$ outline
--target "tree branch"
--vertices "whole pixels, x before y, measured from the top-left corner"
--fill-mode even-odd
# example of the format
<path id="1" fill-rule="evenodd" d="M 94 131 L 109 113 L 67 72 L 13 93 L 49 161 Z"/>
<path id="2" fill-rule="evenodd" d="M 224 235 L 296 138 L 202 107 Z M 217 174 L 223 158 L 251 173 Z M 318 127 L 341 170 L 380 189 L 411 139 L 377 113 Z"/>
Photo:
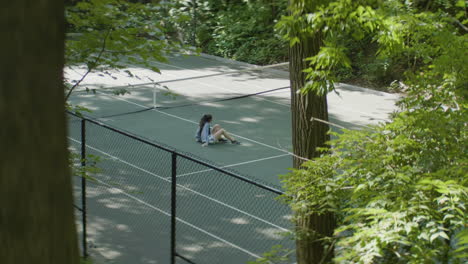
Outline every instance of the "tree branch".
<path id="1" fill-rule="evenodd" d="M 74 89 L 78 86 L 91 71 L 95 69 L 97 64 L 105 50 L 107 40 L 110 34 L 111 30 L 112 29 L 109 29 L 104 38 L 102 46 L 100 51 L 97 57 L 90 68 L 89 66 L 88 69 L 86 73 L 82 76 L 80 80 L 73 85 L 68 92 L 65 98 L 65 101 L 68 101 L 69 98 Z"/>
<path id="2" fill-rule="evenodd" d="M 453 22 L 457 25 L 463 30 L 466 32 L 468 32 L 468 27 L 467 27 L 461 23 L 458 19 L 451 17 L 453 18 L 451 18 Z"/>

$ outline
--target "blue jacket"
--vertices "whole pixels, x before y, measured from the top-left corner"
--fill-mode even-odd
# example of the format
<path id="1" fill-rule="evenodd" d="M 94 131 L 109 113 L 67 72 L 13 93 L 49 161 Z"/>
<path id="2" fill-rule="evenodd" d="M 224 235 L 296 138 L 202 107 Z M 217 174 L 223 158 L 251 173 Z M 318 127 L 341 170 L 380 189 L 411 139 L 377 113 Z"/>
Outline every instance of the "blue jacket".
<path id="1" fill-rule="evenodd" d="M 199 126 L 198 128 L 195 137 L 198 142 L 205 143 L 212 143 L 214 142 L 214 138 L 211 134 L 211 130 L 210 123 L 208 122 L 206 122 L 203 127 L 201 131 L 200 130 Z"/>

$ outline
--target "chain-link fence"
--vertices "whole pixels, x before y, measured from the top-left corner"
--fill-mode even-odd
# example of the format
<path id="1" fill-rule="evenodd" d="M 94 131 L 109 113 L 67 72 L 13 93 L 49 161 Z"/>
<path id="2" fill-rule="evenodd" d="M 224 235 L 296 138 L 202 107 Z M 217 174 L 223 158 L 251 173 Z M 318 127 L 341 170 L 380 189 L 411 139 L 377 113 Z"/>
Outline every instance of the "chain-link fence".
<path id="1" fill-rule="evenodd" d="M 243 263 L 257 259 L 277 245 L 292 249 L 295 243 L 285 235 L 291 227 L 289 207 L 276 199 L 282 192 L 221 168 L 188 154 L 179 152 L 167 146 L 150 141 L 90 119 L 77 116 L 69 113 L 69 140 L 72 151 L 77 152 L 75 166 L 93 167 L 86 177 L 75 177 L 75 206 L 77 212 L 83 255 L 98 255 L 116 263 Z"/>

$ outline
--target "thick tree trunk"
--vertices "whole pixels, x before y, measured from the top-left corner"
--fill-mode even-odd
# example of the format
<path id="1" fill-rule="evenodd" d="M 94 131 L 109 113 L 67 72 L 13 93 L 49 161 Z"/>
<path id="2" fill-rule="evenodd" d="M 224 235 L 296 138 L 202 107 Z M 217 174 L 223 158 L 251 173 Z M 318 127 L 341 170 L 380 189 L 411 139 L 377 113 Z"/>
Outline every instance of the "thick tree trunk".
<path id="1" fill-rule="evenodd" d="M 328 112 L 326 95 L 320 96 L 312 92 L 305 94 L 298 93 L 299 90 L 305 86 L 305 75 L 302 70 L 307 68 L 307 62 L 303 60 L 314 55 L 319 51 L 322 44 L 321 34 L 318 32 L 312 37 L 303 37 L 300 43 L 293 46 L 289 49 L 290 65 L 291 97 L 292 129 L 292 139 L 294 154 L 300 157 L 311 159 L 319 156 L 321 154 L 315 149 L 325 146 L 325 142 L 329 140 L 327 133 L 329 129 L 328 125 L 323 123 L 310 121 L 312 117 L 328 121 Z M 335 222 L 333 214 L 314 215 L 297 215 L 296 229 L 299 235 L 296 242 L 297 254 L 297 260 L 299 264 L 312 264 L 319 263 L 324 259 L 330 259 L 331 256 L 325 254 L 324 249 L 324 245 L 320 239 L 326 236 L 331 236 L 333 233 Z M 304 160 L 296 157 L 294 160 L 294 168 L 300 168 Z M 309 8 L 314 9 L 311 5 Z"/>
<path id="2" fill-rule="evenodd" d="M 34 1 L 16 0 L 5 2 L 0 10 L 0 30 L 2 38 L 0 45 L 0 118 L 1 122 L 0 135 L 0 258 L 1 264 L 45 263 L 72 264 L 79 263 L 79 258 L 72 200 L 71 178 L 68 166 L 63 81 L 64 45 L 64 0 L 40 0 Z"/>
<path id="3" fill-rule="evenodd" d="M 324 120 L 328 120 L 328 111 L 326 95 L 320 96 L 312 92 L 305 94 L 298 93 L 299 90 L 305 86 L 305 73 L 302 72 L 308 66 L 304 59 L 313 55 L 318 52 L 321 42 L 320 38 L 314 39 L 305 39 L 299 44 L 294 45 L 289 51 L 290 63 L 291 96 L 292 128 L 293 130 L 292 137 L 294 152 L 298 156 L 311 159 L 320 155 L 315 148 L 320 147 L 324 147 L 326 141 L 330 139 L 327 133 L 330 127 L 326 124 L 317 122 L 311 122 L 312 117 L 318 118 Z M 299 158 L 294 158 L 294 167 L 298 169 L 304 160 Z"/>

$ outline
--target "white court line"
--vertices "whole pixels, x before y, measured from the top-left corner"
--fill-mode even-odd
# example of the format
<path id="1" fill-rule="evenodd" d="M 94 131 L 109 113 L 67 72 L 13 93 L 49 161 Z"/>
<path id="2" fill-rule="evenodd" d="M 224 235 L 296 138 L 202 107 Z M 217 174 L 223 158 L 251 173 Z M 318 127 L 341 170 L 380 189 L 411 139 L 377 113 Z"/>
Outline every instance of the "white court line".
<path id="1" fill-rule="evenodd" d="M 266 220 L 250 214 L 246 212 L 227 204 L 198 192 L 182 185 L 177 184 L 177 188 L 178 187 L 194 193 L 214 202 L 229 208 L 242 214 L 246 215 L 255 219 L 262 222 L 277 228 L 287 232 L 287 229 L 270 222 Z M 134 168 L 166 182 L 171 183 L 171 181 L 161 176 L 139 167 L 123 160 L 106 152 L 93 147 L 89 145 L 86 145 L 87 147 L 110 157 L 116 160 Z M 81 141 L 68 137 L 71 140 L 77 143 L 81 144 Z"/>
<path id="2" fill-rule="evenodd" d="M 251 163 L 256 162 L 272 159 L 280 157 L 289 156 L 291 156 L 288 154 L 280 154 L 282 155 L 273 156 L 259 159 L 255 160 L 252 160 L 244 162 L 233 164 L 228 165 L 220 167 L 221 168 L 227 168 Z M 185 176 L 201 173 L 215 170 L 213 169 L 207 169 L 199 171 L 189 173 L 181 174 L 176 177 L 179 178 Z M 166 179 L 169 179 L 171 177 L 166 177 Z"/>
<path id="3" fill-rule="evenodd" d="M 177 220 L 184 224 L 209 236 L 227 244 L 247 254 L 257 258 L 261 258 L 258 255 L 232 243 L 213 234 L 190 223 L 185 221 L 178 217 L 176 217 L 176 221 Z M 161 213 L 167 216 L 171 217 L 171 214 L 168 213 L 142 200 L 120 189 L 110 185 L 97 179 L 96 178 L 97 181 L 113 190 L 115 190 L 130 198 L 135 200 Z"/>
<path id="4" fill-rule="evenodd" d="M 239 91 L 232 90 L 227 88 L 215 86 L 208 83 L 201 82 L 196 80 L 192 80 L 188 79 L 189 80 L 184 80 L 184 81 L 197 83 L 202 85 L 203 86 L 213 87 L 214 88 L 236 93 L 239 93 Z M 288 107 L 290 107 L 289 105 L 274 101 L 267 99 L 263 97 L 259 97 L 260 99 L 276 104 Z M 197 71 L 180 67 L 168 64 L 158 62 L 154 62 L 154 63 L 163 65 L 167 65 L 167 66 L 197 72 L 199 71 Z M 257 85 L 251 84 L 247 86 L 251 86 L 259 88 L 264 88 L 262 87 Z M 178 77 L 177 75 L 165 72 L 166 75 Z M 130 84 L 127 86 L 135 86 L 142 85 L 137 83 L 138 84 Z M 71 68 L 69 68 L 77 73 L 79 73 L 77 71 Z M 87 84 L 83 84 L 79 86 L 84 86 Z M 159 82 L 153 82 L 156 84 Z"/>
<path id="5" fill-rule="evenodd" d="M 370 115 L 369 114 L 368 112 L 364 112 L 348 107 L 343 106 L 342 104 L 338 104 L 338 106 L 331 107 L 334 108 L 341 109 L 350 112 L 352 112 L 366 116 Z M 232 92 L 238 93 L 239 91 L 232 90 L 227 88 L 211 85 L 212 84 L 202 82 L 195 80 L 187 80 L 185 81 L 189 81 L 197 83 L 205 86 L 212 87 L 218 89 L 222 89 L 227 91 Z M 154 62 L 152 63 L 163 65 L 170 67 L 189 71 L 199 73 L 200 71 L 195 70 L 191 69 L 160 62 Z M 276 104 L 284 106 L 289 108 L 292 106 L 291 105 L 278 102 L 267 99 L 261 96 L 259 96 L 260 99 Z M 263 88 L 264 87 L 253 84 L 250 84 L 247 86 L 251 86 L 259 88 Z M 177 77 L 177 75 L 166 72 L 164 72 L 164 74 Z M 373 118 L 376 120 L 386 121 L 389 119 L 377 118 Z M 128 85 L 131 86 L 135 86 L 139 84 L 131 84 L 133 85 Z M 68 67 L 72 70 L 76 72 L 75 70 L 70 67 Z M 287 99 L 290 99 L 290 95 L 289 98 Z"/>
<path id="6" fill-rule="evenodd" d="M 239 91 L 236 91 L 231 89 L 225 88 L 221 86 L 212 85 L 208 83 L 201 82 L 196 80 L 185 80 L 188 81 L 194 82 L 205 86 L 212 87 L 217 89 L 221 89 L 227 91 L 237 93 L 239 93 Z M 175 68 L 186 70 L 196 72 L 198 73 L 199 71 L 194 70 L 181 67 L 164 63 L 158 62 L 154 62 L 155 64 L 159 64 L 164 65 Z M 267 99 L 263 97 L 259 96 L 261 99 L 272 103 L 288 107 L 290 107 L 290 105 L 285 104 Z M 253 84 L 250 84 L 245 86 L 250 86 L 258 88 L 264 88 L 264 87 Z M 172 76 L 177 76 L 177 75 L 165 72 L 164 74 L 166 74 Z"/>
<path id="7" fill-rule="evenodd" d="M 296 157 L 304 160 L 308 160 L 308 159 L 301 157 L 298 156 L 286 150 L 275 147 L 255 140 L 238 135 L 231 132 L 230 134 L 231 134 L 237 137 L 263 146 L 283 152 Z M 117 96 L 109 95 L 96 91 L 96 93 L 102 94 L 102 95 L 117 99 L 118 100 L 124 101 L 131 104 L 144 108 L 148 108 L 148 107 L 128 100 L 121 98 Z M 150 110 L 176 118 L 193 124 L 197 124 L 199 123 L 178 116 L 154 109 L 150 109 Z"/>
<path id="8" fill-rule="evenodd" d="M 369 113 L 365 112 L 358 111 L 348 107 L 345 107 L 341 105 L 335 108 L 337 108 L 363 115 L 369 115 Z M 201 72 L 196 70 L 195 70 L 173 65 L 160 62 L 154 62 L 155 64 L 159 64 L 179 69 L 181 69 L 194 72 Z M 237 91 L 226 88 L 212 85 L 198 81 L 192 81 L 206 86 L 213 87 L 219 89 L 223 89 L 227 91 L 234 92 L 239 92 Z M 290 105 L 277 102 L 264 98 L 260 96 L 263 100 L 271 102 L 280 105 L 285 106 L 290 108 L 291 106 Z M 254 84 L 250 84 L 246 86 L 253 86 L 259 88 L 264 88 L 262 87 Z M 170 75 L 173 76 L 178 76 L 173 74 L 165 72 L 164 74 Z M 386 119 L 382 119 L 380 118 L 377 120 L 381 120 L 386 121 Z"/>

